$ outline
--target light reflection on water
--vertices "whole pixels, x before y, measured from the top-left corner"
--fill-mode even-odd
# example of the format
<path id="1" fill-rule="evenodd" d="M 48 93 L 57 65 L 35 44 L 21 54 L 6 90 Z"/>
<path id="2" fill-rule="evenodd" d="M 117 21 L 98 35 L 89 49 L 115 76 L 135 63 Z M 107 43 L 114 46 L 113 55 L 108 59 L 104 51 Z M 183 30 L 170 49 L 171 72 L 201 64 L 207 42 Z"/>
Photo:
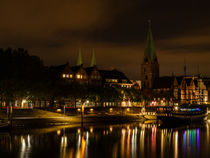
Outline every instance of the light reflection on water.
<path id="1" fill-rule="evenodd" d="M 120 157 L 124 158 L 151 157 L 171 157 L 175 158 L 182 157 L 210 157 L 210 141 L 209 132 L 210 121 L 208 121 L 203 124 L 186 126 L 171 128 L 157 127 L 156 122 L 147 124 L 143 123 L 137 123 L 114 125 L 105 125 L 89 126 L 69 128 L 64 128 L 52 130 L 49 132 L 27 132 L 24 130 L 18 132 L 6 133 L 0 133 L 0 153 L 1 157 L 6 157 L 11 158 L 15 157 L 20 158 L 42 157 L 59 158 L 76 158 L 109 157 L 115 158 Z"/>

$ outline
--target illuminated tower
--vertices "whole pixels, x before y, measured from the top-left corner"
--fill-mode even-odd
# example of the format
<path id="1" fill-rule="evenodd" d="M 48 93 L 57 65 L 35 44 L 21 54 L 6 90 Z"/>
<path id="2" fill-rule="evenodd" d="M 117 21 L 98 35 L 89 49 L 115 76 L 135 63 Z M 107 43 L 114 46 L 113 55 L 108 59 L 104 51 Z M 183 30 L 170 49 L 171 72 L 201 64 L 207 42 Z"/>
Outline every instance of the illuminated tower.
<path id="1" fill-rule="evenodd" d="M 77 65 L 77 66 L 81 66 L 83 64 L 82 61 L 81 48 L 79 48 L 78 56 Z"/>
<path id="2" fill-rule="evenodd" d="M 91 63 L 90 67 L 91 65 L 91 67 L 96 66 L 96 59 L 95 54 L 95 50 L 93 49 Z"/>
<path id="3" fill-rule="evenodd" d="M 142 84 L 142 88 L 145 90 L 151 89 L 153 88 L 153 84 L 155 80 L 155 79 L 159 78 L 159 66 L 157 57 L 155 51 L 154 43 L 152 35 L 151 27 L 151 23 L 149 20 L 149 26 L 147 36 L 146 49 L 145 47 L 143 62 L 141 66 L 141 72 Z"/>

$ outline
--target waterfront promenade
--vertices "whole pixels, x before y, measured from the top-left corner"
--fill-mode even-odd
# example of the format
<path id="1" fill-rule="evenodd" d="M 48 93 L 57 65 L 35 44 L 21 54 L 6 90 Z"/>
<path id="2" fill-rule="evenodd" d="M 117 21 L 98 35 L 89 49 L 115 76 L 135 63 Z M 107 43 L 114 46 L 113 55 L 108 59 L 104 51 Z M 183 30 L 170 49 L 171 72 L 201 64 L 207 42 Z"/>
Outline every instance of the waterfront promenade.
<path id="1" fill-rule="evenodd" d="M 15 109 L 13 110 L 12 119 L 12 125 L 14 128 L 17 127 L 44 127 L 58 125 L 80 124 L 81 122 L 86 123 L 120 123 L 124 122 L 141 121 L 146 119 L 142 116 L 141 109 L 142 108 L 133 107 L 121 108 L 117 107 L 119 108 L 104 108 L 102 111 L 102 108 L 87 108 L 83 111 L 85 111 L 83 115 L 81 115 L 81 109 L 79 108 L 73 108 L 64 110 L 54 110 L 32 109 Z M 0 110 L 0 117 L 3 118 L 7 118 L 7 115 L 6 110 Z M 146 110 L 150 111 L 148 112 L 152 112 L 156 109 L 152 108 L 151 108 Z M 208 117 L 209 119 L 210 117 L 210 112 Z"/>
<path id="2" fill-rule="evenodd" d="M 91 112 L 85 111 L 85 112 L 82 119 L 82 117 L 81 112 L 76 108 L 74 109 L 78 112 L 74 112 L 66 110 L 65 115 L 63 111 L 58 112 L 48 111 L 50 110 L 32 109 L 17 109 L 13 110 L 12 119 L 13 128 L 14 127 L 19 127 L 23 126 L 32 127 L 38 127 L 47 126 L 58 125 L 73 124 L 77 124 L 82 122 L 85 123 L 97 123 L 101 122 L 105 123 L 116 122 L 116 123 L 123 122 L 137 121 L 141 119 L 143 119 L 142 115 L 138 112 L 129 111 L 127 107 L 125 111 L 114 110 L 109 108 L 109 110 L 108 111 L 98 112 L 99 111 L 94 112 L 91 107 Z M 1 118 L 7 118 L 6 110 L 1 110 L 0 113 Z"/>

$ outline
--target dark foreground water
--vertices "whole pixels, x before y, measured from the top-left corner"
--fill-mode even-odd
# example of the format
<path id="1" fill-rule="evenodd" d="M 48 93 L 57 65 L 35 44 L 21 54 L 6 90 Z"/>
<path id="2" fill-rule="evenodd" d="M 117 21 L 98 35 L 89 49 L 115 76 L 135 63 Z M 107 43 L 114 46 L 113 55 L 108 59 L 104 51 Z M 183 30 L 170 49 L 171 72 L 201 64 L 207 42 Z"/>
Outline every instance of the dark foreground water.
<path id="1" fill-rule="evenodd" d="M 210 119 L 208 121 L 202 124 L 169 128 L 159 127 L 154 123 L 136 123 L 112 125 L 87 125 L 82 128 L 78 125 L 73 127 L 61 128 L 31 129 L 21 129 L 13 131 L 9 133 L 5 132 L 0 132 L 0 157 L 3 158 L 81 158 L 85 157 L 92 158 L 99 158 L 104 157 L 109 158 L 113 158 L 117 157 L 122 158 L 129 157 L 134 158 L 141 157 L 139 158 L 147 157 L 156 158 L 154 157 L 176 158 L 180 157 L 191 158 L 195 157 L 206 158 L 210 158 Z"/>

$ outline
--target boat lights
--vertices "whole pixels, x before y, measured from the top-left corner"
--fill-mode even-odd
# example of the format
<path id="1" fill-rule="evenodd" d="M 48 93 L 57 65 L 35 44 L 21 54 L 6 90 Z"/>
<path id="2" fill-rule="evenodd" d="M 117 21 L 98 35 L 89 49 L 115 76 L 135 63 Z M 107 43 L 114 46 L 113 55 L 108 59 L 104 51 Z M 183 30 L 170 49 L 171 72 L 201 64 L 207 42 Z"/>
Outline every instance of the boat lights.
<path id="1" fill-rule="evenodd" d="M 200 108 L 191 108 L 193 109 L 185 108 L 180 108 L 180 111 L 200 111 Z"/>

